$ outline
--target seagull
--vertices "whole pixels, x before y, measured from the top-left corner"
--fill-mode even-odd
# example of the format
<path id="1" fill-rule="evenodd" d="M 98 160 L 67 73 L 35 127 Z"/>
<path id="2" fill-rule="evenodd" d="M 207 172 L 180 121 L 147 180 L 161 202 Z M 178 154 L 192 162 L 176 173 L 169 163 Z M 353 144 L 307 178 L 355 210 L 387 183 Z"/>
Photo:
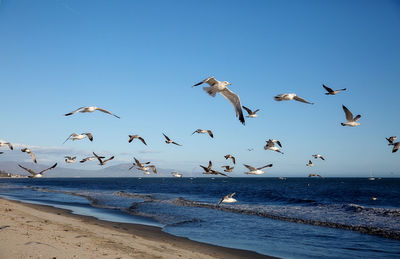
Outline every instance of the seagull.
<path id="1" fill-rule="evenodd" d="M 254 148 L 249 148 L 247 149 L 249 152 L 254 150 Z"/>
<path id="2" fill-rule="evenodd" d="M 279 147 L 283 147 L 282 146 L 279 140 L 273 139 L 268 139 L 273 143 L 277 143 Z"/>
<path id="3" fill-rule="evenodd" d="M 38 173 L 34 171 L 31 169 L 26 168 L 22 166 L 19 163 L 18 166 L 32 174 L 32 176 L 27 176 L 30 178 L 39 178 L 43 177 L 43 173 L 56 167 L 57 165 L 57 163 L 54 164 L 54 165 L 48 168 L 43 170 Z"/>
<path id="4" fill-rule="evenodd" d="M 208 133 L 211 138 L 213 138 L 213 134 L 211 130 L 208 130 L 198 129 L 191 134 L 193 135 L 195 133 L 200 133 L 205 134 L 203 133 Z"/>
<path id="5" fill-rule="evenodd" d="M 99 165 L 103 166 L 105 163 L 115 158 L 113 157 L 115 156 L 112 156 L 109 158 L 105 160 L 102 160 L 101 156 L 99 156 L 93 152 L 93 154 L 99 161 Z"/>
<path id="6" fill-rule="evenodd" d="M 65 156 L 65 162 L 68 163 L 74 163 L 76 160 L 76 156 L 74 157 L 69 156 Z"/>
<path id="7" fill-rule="evenodd" d="M 200 165 L 201 169 L 202 167 L 205 172 L 202 174 L 208 174 L 217 175 L 219 174 L 223 176 L 227 176 L 228 177 L 227 175 L 218 171 L 212 169 L 212 163 L 210 160 L 209 163 L 208 167 L 207 167 Z"/>
<path id="8" fill-rule="evenodd" d="M 162 133 L 166 139 L 165 143 L 170 144 L 171 143 L 179 146 L 183 146 L 173 141 L 167 136 L 163 133 Z"/>
<path id="9" fill-rule="evenodd" d="M 398 138 L 395 136 L 391 136 L 388 138 L 385 139 L 389 142 L 389 145 L 393 144 L 393 142 Z"/>
<path id="10" fill-rule="evenodd" d="M 128 143 L 130 143 L 135 139 L 139 139 L 143 144 L 147 145 L 145 141 L 141 136 L 137 135 L 129 135 L 129 139 Z"/>
<path id="11" fill-rule="evenodd" d="M 318 177 L 322 178 L 322 176 L 318 174 L 309 174 L 308 177 Z"/>
<path id="12" fill-rule="evenodd" d="M 249 118 L 254 118 L 258 117 L 258 114 L 256 114 L 259 110 L 260 109 L 255 109 L 257 110 L 253 111 L 248 108 L 244 106 L 242 106 L 244 110 L 245 108 L 246 112 L 247 110 L 248 116 L 245 116 Z"/>
<path id="13" fill-rule="evenodd" d="M 393 145 L 392 153 L 393 153 L 397 152 L 400 147 L 400 142 L 396 142 L 396 143 L 389 144 L 389 145 Z"/>
<path id="14" fill-rule="evenodd" d="M 260 175 L 266 173 L 260 169 L 263 169 L 268 167 L 272 167 L 273 165 L 274 164 L 269 164 L 265 166 L 257 168 L 253 167 L 249 165 L 244 164 L 245 167 L 249 169 L 249 172 L 245 172 L 245 174 Z"/>
<path id="15" fill-rule="evenodd" d="M 8 146 L 12 151 L 13 149 L 13 147 L 11 143 L 10 142 L 6 142 L 0 141 L 0 147 L 7 145 L 8 145 Z"/>
<path id="16" fill-rule="evenodd" d="M 93 137 L 92 134 L 87 132 L 88 133 L 75 134 L 77 133 L 73 133 L 62 143 L 64 144 L 67 140 L 72 139 L 72 141 L 77 140 L 81 140 L 87 137 L 91 141 L 93 141 Z"/>
<path id="17" fill-rule="evenodd" d="M 230 90 L 227 86 L 232 84 L 226 81 L 219 81 L 217 80 L 212 76 L 192 86 L 193 87 L 200 85 L 204 83 L 206 83 L 211 86 L 209 87 L 203 87 L 203 90 L 213 97 L 215 97 L 218 92 L 228 100 L 234 106 L 236 114 L 236 117 L 239 117 L 240 122 L 244 125 L 245 124 L 245 120 L 244 119 L 239 96 L 235 93 Z"/>
<path id="18" fill-rule="evenodd" d="M 305 165 L 311 167 L 315 166 L 310 159 L 309 162 Z"/>
<path id="19" fill-rule="evenodd" d="M 288 94 L 280 94 L 274 97 L 275 100 L 277 101 L 290 100 L 294 100 L 309 104 L 313 104 L 315 103 L 311 103 L 307 101 L 306 100 L 299 97 L 294 93 L 290 93 Z"/>
<path id="20" fill-rule="evenodd" d="M 83 163 L 87 161 L 91 161 L 95 159 L 97 157 L 94 156 L 90 156 L 92 157 L 88 157 L 84 158 L 80 161 L 78 162 Z M 99 157 L 102 159 L 106 157 L 101 157 L 103 156 Z"/>
<path id="21" fill-rule="evenodd" d="M 36 158 L 33 152 L 28 148 L 24 148 L 20 150 L 23 152 L 25 152 L 30 155 L 34 163 L 38 163 L 37 162 Z"/>
<path id="22" fill-rule="evenodd" d="M 131 170 L 131 169 L 136 166 L 138 170 L 144 171 L 144 173 L 148 175 L 149 174 L 149 169 L 153 169 L 152 170 L 156 175 L 157 173 L 157 171 L 155 166 L 154 165 L 150 165 L 146 166 L 144 165 L 150 164 L 150 162 L 142 163 L 140 163 L 134 156 L 135 163 L 127 170 Z"/>
<path id="23" fill-rule="evenodd" d="M 314 154 L 316 155 L 311 155 L 316 159 L 320 158 L 321 160 L 325 160 L 323 156 L 319 154 Z"/>
<path id="24" fill-rule="evenodd" d="M 279 153 L 284 154 L 284 153 L 280 151 L 280 148 L 276 147 L 274 143 L 275 143 L 274 140 L 268 139 L 270 140 L 266 141 L 267 143 L 264 147 L 265 150 L 270 150 L 275 151 Z M 276 143 L 279 145 L 277 141 Z"/>
<path id="25" fill-rule="evenodd" d="M 231 167 L 228 165 L 226 166 L 222 166 L 222 168 L 226 168 L 224 170 L 224 172 L 232 172 L 234 168 L 235 167 Z"/>
<path id="26" fill-rule="evenodd" d="M 221 199 L 220 200 L 217 205 L 218 206 L 222 203 L 233 203 L 238 201 L 234 198 L 232 197 L 236 194 L 235 192 L 230 194 L 229 194 L 225 196 Z"/>
<path id="27" fill-rule="evenodd" d="M 224 156 L 226 160 L 230 158 L 232 159 L 233 164 L 237 163 L 235 161 L 235 157 L 230 154 L 228 154 Z"/>
<path id="28" fill-rule="evenodd" d="M 78 112 L 84 113 L 89 112 L 95 112 L 93 111 L 98 110 L 105 113 L 109 114 L 118 118 L 120 118 L 120 117 L 104 109 L 98 107 L 92 106 L 88 106 L 90 107 L 81 107 L 77 109 L 76 110 L 69 113 L 65 114 L 65 116 L 69 116 L 74 114 Z"/>
<path id="29" fill-rule="evenodd" d="M 181 174 L 176 171 L 175 171 L 171 173 L 173 177 L 182 178 L 182 174 Z"/>
<path id="30" fill-rule="evenodd" d="M 335 90 L 332 89 L 323 84 L 322 83 L 323 88 L 325 88 L 327 92 L 327 93 L 324 94 L 329 95 L 335 95 L 339 93 L 341 91 L 345 91 L 346 89 L 346 88 Z"/>
<path id="31" fill-rule="evenodd" d="M 349 126 L 354 127 L 361 124 L 360 123 L 356 121 L 361 118 L 361 115 L 357 115 L 356 117 L 353 117 L 353 115 L 343 104 L 342 106 L 346 116 L 346 120 L 348 120 L 344 123 L 341 123 L 342 126 Z"/>

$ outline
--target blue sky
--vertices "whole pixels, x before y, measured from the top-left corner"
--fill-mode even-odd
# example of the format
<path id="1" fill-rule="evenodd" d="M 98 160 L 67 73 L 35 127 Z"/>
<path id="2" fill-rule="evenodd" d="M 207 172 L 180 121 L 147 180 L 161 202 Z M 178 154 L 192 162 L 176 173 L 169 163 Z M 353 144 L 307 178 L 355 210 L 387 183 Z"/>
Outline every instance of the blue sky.
<path id="1" fill-rule="evenodd" d="M 234 175 L 239 176 L 245 171 L 242 163 L 261 166 L 271 162 L 275 165 L 266 173 L 270 176 L 304 176 L 311 172 L 329 176 L 360 176 L 372 173 L 376 176 L 400 176 L 400 153 L 392 154 L 384 138 L 391 135 L 400 135 L 400 121 L 398 117 L 400 89 L 400 1 L 66 1 L 19 1 L 1 0 L 0 5 L 0 62 L 1 122 L 0 139 L 35 147 L 43 152 L 38 158 L 39 162 L 63 161 L 62 154 L 52 155 L 51 150 L 65 150 L 66 154 L 81 157 L 93 151 L 117 157 L 110 165 L 131 161 L 133 156 L 154 161 L 157 166 L 192 172 L 200 172 L 198 165 L 212 160 L 219 166 L 226 164 L 223 155 L 230 153 L 237 157 L 238 163 Z M 243 105 L 253 109 L 260 108 L 259 118 L 247 120 L 245 127 L 235 118 L 233 108 L 222 96 L 210 97 L 200 88 L 190 87 L 210 75 L 231 83 L 230 89 L 239 95 Z M 78 114 L 68 117 L 61 116 L 79 107 L 92 105 L 102 107 L 120 116 L 120 120 L 102 113 Z M 343 103 L 355 114 L 361 114 L 361 126 L 355 128 L 341 127 L 340 122 L 344 121 Z M 297 102 L 275 102 L 272 96 L 292 92 L 313 102 L 313 106 Z M 87 141 L 62 143 L 70 133 L 92 132 L 96 140 L 92 143 Z M 267 138 L 276 138 L 282 141 L 284 155 L 262 149 Z M 26 154 L 1 148 L 0 161 L 27 160 Z M 325 96 L 322 83 L 336 89 L 345 88 L 349 90 L 336 96 Z M 128 134 L 141 134 L 148 143 L 148 148 L 139 143 L 128 144 Z M 315 168 L 309 169 L 305 165 L 314 153 L 324 154 L 326 162 L 316 161 Z M 197 128 L 213 129 L 215 140 L 203 135 L 190 135 Z M 178 147 L 164 144 L 162 131 L 184 146 Z M 94 163 L 84 165 L 85 169 L 98 168 Z M 62 165 L 79 169 L 82 165 Z"/>

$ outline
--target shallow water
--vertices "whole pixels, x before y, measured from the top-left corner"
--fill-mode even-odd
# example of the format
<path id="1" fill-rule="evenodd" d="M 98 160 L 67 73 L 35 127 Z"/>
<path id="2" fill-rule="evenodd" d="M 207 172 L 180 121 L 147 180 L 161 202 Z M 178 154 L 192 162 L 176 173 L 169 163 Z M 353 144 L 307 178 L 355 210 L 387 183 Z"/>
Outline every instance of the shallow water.
<path id="1" fill-rule="evenodd" d="M 162 226 L 166 232 L 199 241 L 230 247 L 246 249 L 265 254 L 288 258 L 332 257 L 353 258 L 357 256 L 372 258 L 400 258 L 400 179 L 378 179 L 374 181 L 360 178 L 289 178 L 282 180 L 275 178 L 141 178 L 44 178 L 40 179 L 0 179 L 0 195 L 9 198 L 71 209 L 75 214 L 90 215 L 105 220 Z M 232 192 L 236 192 L 237 203 L 233 204 L 217 206 L 218 199 Z"/>

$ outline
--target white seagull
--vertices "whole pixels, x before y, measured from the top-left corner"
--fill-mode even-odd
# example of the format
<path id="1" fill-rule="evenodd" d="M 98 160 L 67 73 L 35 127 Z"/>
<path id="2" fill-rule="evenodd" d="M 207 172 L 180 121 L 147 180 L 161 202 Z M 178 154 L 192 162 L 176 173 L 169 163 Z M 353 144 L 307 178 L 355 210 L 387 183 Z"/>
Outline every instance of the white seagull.
<path id="1" fill-rule="evenodd" d="M 233 203 L 238 201 L 234 198 L 232 197 L 236 194 L 235 192 L 230 194 L 229 194 L 225 196 L 221 199 L 219 201 L 217 205 L 218 206 L 222 203 Z"/>
<path id="2" fill-rule="evenodd" d="M 63 144 L 70 139 L 72 139 L 72 141 L 77 140 L 81 140 L 87 137 L 90 141 L 93 141 L 93 137 L 92 134 L 87 132 L 88 133 L 83 133 L 79 134 L 73 133 L 63 142 Z"/>
<path id="3" fill-rule="evenodd" d="M 228 165 L 226 166 L 222 166 L 220 167 L 225 168 L 224 171 L 225 172 L 232 172 L 234 168 L 235 167 L 231 167 Z"/>
<path id="4" fill-rule="evenodd" d="M 266 173 L 260 169 L 263 169 L 268 167 L 272 167 L 273 165 L 274 164 L 269 164 L 265 166 L 257 168 L 254 167 L 249 165 L 244 164 L 244 165 L 248 170 L 249 168 L 249 172 L 245 172 L 245 174 L 260 175 Z"/>
<path id="5" fill-rule="evenodd" d="M 315 166 L 310 159 L 309 162 L 305 165 L 311 167 Z"/>
<path id="6" fill-rule="evenodd" d="M 341 123 L 342 126 L 349 126 L 354 127 L 360 125 L 360 124 L 361 123 L 357 122 L 361 117 L 361 115 L 357 115 L 355 118 L 348 108 L 343 105 L 342 106 L 342 107 L 345 113 L 346 118 L 346 122 L 345 123 Z"/>
<path id="7" fill-rule="evenodd" d="M 211 130 L 208 130 L 198 129 L 191 134 L 193 135 L 195 133 L 199 133 L 203 134 L 208 133 L 211 138 L 213 138 L 213 134 Z"/>
<path id="8" fill-rule="evenodd" d="M 76 159 L 76 155 L 75 157 L 67 156 L 65 156 L 65 162 L 68 163 L 75 163 Z"/>
<path id="9" fill-rule="evenodd" d="M 37 162 L 36 158 L 33 152 L 28 148 L 24 148 L 22 149 L 21 150 L 21 151 L 26 153 L 30 155 L 34 163 L 38 163 Z"/>
<path id="10" fill-rule="evenodd" d="M 264 147 L 265 150 L 270 150 L 275 151 L 279 153 L 284 154 L 284 153 L 280 151 L 280 148 L 276 147 L 274 143 L 275 143 L 275 141 L 270 139 L 267 142 L 266 140 L 267 144 Z M 276 143 L 280 146 L 281 146 L 279 141 L 276 141 Z"/>
<path id="11" fill-rule="evenodd" d="M 87 107 L 81 107 L 69 113 L 65 114 L 65 116 L 69 116 L 74 114 L 78 112 L 85 113 L 89 112 L 93 112 L 97 110 L 98 110 L 105 113 L 109 114 L 118 118 L 120 118 L 120 117 L 104 109 L 94 106 L 91 106 Z"/>
<path id="12" fill-rule="evenodd" d="M 32 175 L 27 177 L 32 178 L 39 178 L 43 177 L 43 173 L 56 167 L 57 165 L 57 163 L 54 164 L 54 165 L 48 168 L 43 170 L 38 173 L 32 170 L 33 169 L 26 168 L 22 166 L 19 163 L 18 166 L 32 174 Z"/>
<path id="13" fill-rule="evenodd" d="M 346 89 L 346 88 L 335 90 L 332 89 L 323 84 L 322 83 L 323 88 L 326 88 L 324 89 L 328 92 L 324 94 L 329 95 L 335 95 L 339 93 L 341 91 L 345 91 Z"/>
<path id="14" fill-rule="evenodd" d="M 393 144 L 394 142 L 397 138 L 396 136 L 391 136 L 388 138 L 385 139 L 389 142 L 389 145 Z"/>
<path id="15" fill-rule="evenodd" d="M 168 136 L 163 133 L 162 133 L 164 136 L 166 140 L 165 143 L 170 144 L 171 144 L 171 143 L 179 146 L 183 146 L 171 140 Z"/>
<path id="16" fill-rule="evenodd" d="M 91 161 L 97 158 L 95 156 L 92 156 L 84 158 L 78 162 L 83 163 L 87 161 Z M 102 159 L 106 157 L 100 157 Z"/>
<path id="17" fill-rule="evenodd" d="M 254 118 L 258 117 L 258 114 L 255 114 L 261 109 L 257 109 L 253 111 L 250 109 L 244 106 L 242 106 L 244 110 L 245 108 L 246 112 L 247 110 L 248 116 L 245 116 L 249 118 Z"/>
<path id="18" fill-rule="evenodd" d="M 7 146 L 12 150 L 13 150 L 13 147 L 11 143 L 9 142 L 5 142 L 0 140 L 0 147 L 8 145 Z"/>
<path id="19" fill-rule="evenodd" d="M 99 163 L 99 165 L 103 166 L 105 163 L 115 158 L 113 157 L 115 156 L 112 156 L 109 158 L 105 160 L 104 159 L 103 161 L 101 156 L 99 156 L 93 152 L 93 155 L 98 159 Z"/>
<path id="20" fill-rule="evenodd" d="M 143 144 L 147 145 L 145 141 L 141 136 L 137 135 L 129 135 L 129 139 L 128 143 L 130 143 L 135 139 L 139 139 Z"/>
<path id="21" fill-rule="evenodd" d="M 311 155 L 316 159 L 320 158 L 321 160 L 325 160 L 323 156 L 319 154 L 314 154 L 316 155 Z"/>
<path id="22" fill-rule="evenodd" d="M 278 101 L 290 100 L 294 100 L 309 104 L 315 104 L 310 102 L 309 102 L 304 99 L 303 99 L 299 97 L 294 93 L 287 93 L 285 94 L 280 94 L 274 97 L 275 100 Z"/>
<path id="23" fill-rule="evenodd" d="M 215 78 L 211 76 L 200 82 L 192 86 L 193 87 L 200 85 L 204 83 L 206 83 L 211 86 L 209 87 L 203 87 L 203 90 L 213 97 L 215 97 L 217 92 L 218 93 L 219 93 L 227 99 L 234 106 L 237 118 L 238 116 L 240 121 L 244 126 L 245 122 L 243 115 L 242 108 L 239 96 L 235 93 L 230 90 L 227 86 L 232 84 L 226 81 L 219 81 L 215 79 Z"/>

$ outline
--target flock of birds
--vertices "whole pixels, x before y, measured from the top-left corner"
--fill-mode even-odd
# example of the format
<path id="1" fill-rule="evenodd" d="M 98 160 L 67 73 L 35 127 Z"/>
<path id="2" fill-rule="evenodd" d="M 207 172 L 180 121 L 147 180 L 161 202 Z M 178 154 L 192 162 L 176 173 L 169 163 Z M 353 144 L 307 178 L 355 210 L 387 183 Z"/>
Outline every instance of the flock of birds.
<path id="1" fill-rule="evenodd" d="M 254 118 L 258 117 L 259 109 L 253 110 L 241 105 L 239 96 L 228 88 L 230 83 L 226 81 L 218 81 L 213 77 L 209 77 L 193 85 L 195 87 L 204 84 L 210 85 L 202 89 L 214 98 L 218 92 L 229 101 L 233 106 L 235 110 L 236 116 L 243 125 L 245 124 L 242 108 L 247 112 L 247 118 Z M 135 168 L 149 175 L 151 170 L 153 173 L 158 174 L 155 165 L 149 164 L 152 162 L 141 162 L 135 157 L 132 165 L 128 170 Z M 226 173 L 231 173 L 235 167 L 228 165 L 222 166 L 225 173 L 212 169 L 212 161 L 209 161 L 208 166 L 200 165 L 206 175 L 220 175 L 229 177 Z M 343 110 L 345 114 L 346 121 L 341 123 L 342 126 L 348 126 L 353 127 L 361 125 L 358 121 L 361 117 L 361 115 L 354 116 L 350 110 L 346 106 L 342 105 Z M 82 107 L 63 115 L 70 116 L 76 113 L 90 113 L 98 111 L 120 118 L 120 117 L 107 110 L 93 106 Z M 294 93 L 285 93 L 274 96 L 275 101 L 288 101 L 293 100 L 312 105 L 314 104 L 298 96 Z M 281 142 L 276 139 L 268 139 L 263 149 L 269 150 L 284 154 L 281 150 L 282 146 Z M 93 156 L 86 157 L 79 161 L 81 164 L 87 161 L 98 160 L 100 166 L 105 165 L 108 161 L 113 160 L 114 156 L 108 158 L 98 155 L 93 151 Z M 250 165 L 244 164 L 247 169 L 246 175 L 260 175 L 266 173 L 261 169 L 272 167 L 273 163 L 257 168 Z M 43 173 L 56 167 L 56 163 L 48 168 L 38 172 L 18 164 L 18 166 L 31 174 L 29 177 L 34 178 L 38 178 L 43 177 Z M 89 132 L 79 134 L 75 133 L 70 134 L 63 144 L 69 140 L 82 140 L 86 138 L 90 141 L 93 141 L 93 135 Z M 395 142 L 397 136 L 392 136 L 387 139 L 389 146 L 393 146 L 392 153 L 395 153 L 400 147 L 400 142 Z M 229 203 L 238 201 L 232 197 L 236 194 L 234 192 L 223 197 L 217 204 L 223 203 Z M 346 88 L 342 89 L 334 90 L 323 84 L 322 86 L 326 91 L 325 95 L 335 95 L 342 91 L 346 91 Z M 212 139 L 214 136 L 211 130 L 197 129 L 191 134 L 208 134 Z M 129 135 L 129 143 L 137 139 L 147 146 L 145 139 L 138 135 Z M 24 148 L 20 151 L 27 153 L 32 159 L 34 163 L 37 163 L 35 154 L 28 148 Z M 165 143 L 182 146 L 163 133 L 162 133 L 165 138 Z M 76 156 L 65 156 L 65 163 L 76 163 Z M 7 146 L 13 151 L 13 147 L 10 142 L 0 141 L 0 147 Z M 230 154 L 225 155 L 226 160 L 230 159 L 235 166 L 237 160 Z M 311 156 L 322 161 L 326 159 L 320 154 L 316 154 Z M 180 178 L 183 175 L 177 172 L 172 172 L 172 176 Z M 306 165 L 313 168 L 314 164 L 310 159 Z M 309 177 L 322 177 L 318 174 L 309 174 Z"/>

